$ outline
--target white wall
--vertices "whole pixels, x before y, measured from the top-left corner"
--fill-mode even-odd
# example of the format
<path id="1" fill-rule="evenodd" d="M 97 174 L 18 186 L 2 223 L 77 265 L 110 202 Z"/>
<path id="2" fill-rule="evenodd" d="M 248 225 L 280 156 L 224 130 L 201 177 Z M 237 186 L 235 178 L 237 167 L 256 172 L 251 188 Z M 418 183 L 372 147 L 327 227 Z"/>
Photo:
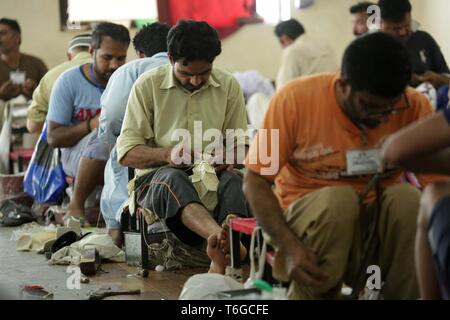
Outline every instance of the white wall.
<path id="1" fill-rule="evenodd" d="M 21 27 L 22 33 L 22 39 L 21 52 L 32 54 L 42 58 L 49 68 L 67 60 L 65 53 L 67 49 L 67 45 L 71 38 L 76 35 L 87 31 L 60 31 L 59 0 L 0 0 L 0 17 L 4 17 L 17 19 Z M 135 59 L 136 55 L 130 44 L 130 49 L 127 56 L 131 59 Z M 133 32 L 130 36 L 135 36 Z"/>
<path id="2" fill-rule="evenodd" d="M 276 74 L 280 63 L 281 55 L 281 49 L 277 39 L 273 31 L 274 25 L 264 25 L 263 24 L 246 26 L 230 37 L 223 41 L 223 54 L 216 60 L 219 65 L 234 71 L 242 71 L 252 69 L 257 69 L 265 76 L 275 79 Z M 309 35 L 326 41 L 335 49 L 336 55 L 339 62 L 345 48 L 353 38 L 349 8 L 356 1 L 350 0 L 316 0 L 315 6 L 302 10 L 293 10 L 293 17 L 299 20 L 304 26 Z"/>
<path id="3" fill-rule="evenodd" d="M 41 57 L 50 68 L 66 60 L 65 52 L 68 41 L 75 35 L 82 32 L 70 31 L 60 31 L 59 20 L 59 0 L 0 0 L 0 16 L 18 19 L 22 29 L 23 41 L 21 51 Z M 246 26 L 228 38 L 223 41 L 223 53 L 217 58 L 217 65 L 224 67 L 232 71 L 241 71 L 253 69 L 257 69 L 266 76 L 274 79 L 279 66 L 281 55 L 281 49 L 274 34 L 272 25 L 259 24 Z M 351 18 L 348 12 L 350 6 L 359 0 L 317 0 L 313 7 L 300 11 L 294 11 L 294 17 L 301 21 L 310 35 L 325 40 L 335 49 L 338 58 L 340 61 L 344 49 L 353 38 L 351 27 Z M 411 0 L 414 8 L 413 15 L 415 19 L 421 22 L 422 28 L 432 34 L 441 46 L 445 56 L 450 64 L 450 37 L 447 33 L 450 4 L 450 0 Z M 136 55 L 130 45 L 128 60 L 136 59 Z M 134 29 L 130 36 L 134 36 Z"/>

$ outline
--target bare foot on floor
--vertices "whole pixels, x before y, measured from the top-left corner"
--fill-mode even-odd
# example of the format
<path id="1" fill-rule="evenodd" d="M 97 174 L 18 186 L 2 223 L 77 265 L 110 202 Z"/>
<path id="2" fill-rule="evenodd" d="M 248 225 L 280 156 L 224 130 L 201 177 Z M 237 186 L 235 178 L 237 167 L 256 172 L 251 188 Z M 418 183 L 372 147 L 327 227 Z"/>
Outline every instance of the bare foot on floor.
<path id="1" fill-rule="evenodd" d="M 231 246 L 229 237 L 230 231 L 230 227 L 229 225 L 230 219 L 237 217 L 233 215 L 229 215 L 226 220 L 226 222 L 222 224 L 222 229 L 219 235 L 219 239 L 220 243 L 219 245 L 226 257 L 229 259 L 231 254 L 230 247 Z M 242 261 L 245 258 L 247 254 L 247 250 L 244 245 L 240 242 L 240 257 Z"/>
<path id="2" fill-rule="evenodd" d="M 210 268 L 208 272 L 213 273 L 225 274 L 225 269 L 229 262 L 225 255 L 220 247 L 220 242 L 217 235 L 211 235 L 207 240 L 207 254 L 211 261 Z"/>
<path id="3" fill-rule="evenodd" d="M 214 273 L 225 274 L 226 266 L 230 264 L 230 250 L 229 231 L 229 227 L 225 222 L 222 226 L 221 232 L 217 235 L 212 235 L 208 238 L 207 243 L 207 254 L 211 260 L 211 263 L 209 272 Z M 241 260 L 244 259 L 247 254 L 246 248 L 240 242 L 240 254 Z"/>

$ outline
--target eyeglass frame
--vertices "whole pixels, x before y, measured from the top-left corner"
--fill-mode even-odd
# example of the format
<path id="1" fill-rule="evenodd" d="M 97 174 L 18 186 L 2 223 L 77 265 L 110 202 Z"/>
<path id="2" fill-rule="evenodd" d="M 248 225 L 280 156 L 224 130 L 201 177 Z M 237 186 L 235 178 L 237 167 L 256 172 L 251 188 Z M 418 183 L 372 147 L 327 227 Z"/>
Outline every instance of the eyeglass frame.
<path id="1" fill-rule="evenodd" d="M 403 92 L 402 95 L 403 97 L 406 101 L 406 106 L 397 108 L 395 107 L 389 107 L 382 111 L 370 111 L 366 110 L 367 115 L 370 117 L 385 117 L 395 115 L 410 108 L 412 106 L 411 105 L 407 96 L 406 92 Z"/>

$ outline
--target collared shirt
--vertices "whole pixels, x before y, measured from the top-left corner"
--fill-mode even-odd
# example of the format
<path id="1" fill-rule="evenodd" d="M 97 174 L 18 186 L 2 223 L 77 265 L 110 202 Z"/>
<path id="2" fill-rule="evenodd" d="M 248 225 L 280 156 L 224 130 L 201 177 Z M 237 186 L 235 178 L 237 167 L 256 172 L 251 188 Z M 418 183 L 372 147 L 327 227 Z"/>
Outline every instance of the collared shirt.
<path id="1" fill-rule="evenodd" d="M 87 52 L 80 52 L 71 60 L 63 63 L 53 68 L 45 74 L 45 75 L 41 80 L 38 86 L 33 93 L 33 99 L 31 104 L 28 109 L 28 118 L 35 122 L 44 122 L 48 111 L 50 97 L 53 86 L 59 76 L 65 71 L 75 66 L 84 64 L 92 62 L 91 55 Z"/>
<path id="2" fill-rule="evenodd" d="M 171 147 L 180 142 L 177 129 L 183 129 L 188 132 L 192 138 L 192 144 L 201 142 L 202 150 L 212 142 L 202 138 L 207 129 L 217 129 L 221 131 L 224 139 L 227 134 L 226 129 L 247 129 L 247 119 L 243 94 L 238 82 L 230 73 L 214 68 L 206 84 L 200 89 L 194 92 L 190 92 L 183 88 L 174 77 L 172 65 L 165 65 L 144 74 L 136 81 L 129 98 L 122 130 L 117 142 L 117 150 L 119 163 L 128 151 L 139 145 L 146 145 L 156 147 Z M 194 132 L 194 121 L 201 121 L 201 133 L 198 129 Z M 237 145 L 248 143 L 246 136 L 236 142 Z"/>
<path id="3" fill-rule="evenodd" d="M 287 82 L 296 78 L 303 76 L 315 74 L 319 73 L 334 72 L 338 71 L 339 69 L 334 51 L 330 46 L 316 39 L 312 39 L 308 35 L 304 34 L 296 39 L 292 44 L 283 50 L 282 61 L 277 77 L 276 84 L 277 88 L 279 88 Z"/>
<path id="4" fill-rule="evenodd" d="M 100 118 L 99 133 L 99 137 L 103 143 L 111 147 L 115 145 L 116 140 L 120 133 L 126 109 L 128 98 L 133 85 L 140 75 L 148 71 L 168 63 L 168 58 L 167 53 L 162 52 L 156 54 L 151 57 L 135 60 L 122 66 L 113 73 L 101 98 L 101 103 L 102 109 Z M 127 183 L 129 179 L 128 173 L 128 169 L 118 164 L 116 146 L 111 151 L 110 157 L 105 167 L 104 184 L 100 203 L 101 211 L 109 229 L 116 229 L 120 228 L 120 219 L 123 205 L 128 198 L 128 194 Z"/>
<path id="5" fill-rule="evenodd" d="M 272 99 L 262 126 L 267 131 L 259 131 L 250 148 L 246 161 L 246 168 L 276 184 L 276 193 L 281 207 L 286 208 L 302 196 L 329 186 L 352 186 L 357 192 L 361 192 L 373 177 L 369 175 L 350 177 L 343 177 L 340 173 L 348 171 L 346 153 L 349 150 L 378 148 L 385 137 L 432 113 L 432 108 L 426 97 L 409 87 L 404 91 L 408 101 L 400 101 L 396 107 L 402 108 L 410 104 L 408 108 L 390 117 L 377 128 L 362 130 L 353 123 L 338 104 L 335 89 L 339 76 L 335 74 L 323 74 L 306 77 L 292 81 L 279 90 Z M 383 181 L 383 186 L 390 186 L 399 181 L 401 171 L 397 171 L 391 178 Z"/>
<path id="6" fill-rule="evenodd" d="M 101 112 L 99 130 L 99 136 L 106 145 L 115 146 L 116 140 L 120 133 L 129 95 L 133 85 L 140 75 L 147 71 L 154 69 L 169 62 L 167 53 L 162 52 L 156 54 L 151 57 L 136 60 L 128 63 L 122 66 L 113 73 L 102 96 L 101 101 L 102 110 Z"/>

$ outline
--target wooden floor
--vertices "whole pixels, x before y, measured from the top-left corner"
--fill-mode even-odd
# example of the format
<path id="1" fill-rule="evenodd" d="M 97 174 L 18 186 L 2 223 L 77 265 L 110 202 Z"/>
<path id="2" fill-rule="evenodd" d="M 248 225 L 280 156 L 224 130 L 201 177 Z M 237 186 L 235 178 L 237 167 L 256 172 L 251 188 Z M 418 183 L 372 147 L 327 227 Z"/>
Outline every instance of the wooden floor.
<path id="1" fill-rule="evenodd" d="M 20 298 L 20 287 L 27 284 L 41 285 L 48 291 L 53 293 L 56 300 L 67 299 L 86 300 L 90 292 L 105 287 L 109 287 L 113 289 L 141 289 L 141 295 L 111 297 L 107 299 L 144 299 L 148 300 L 177 299 L 186 280 L 194 274 L 206 272 L 206 269 L 189 269 L 177 271 L 167 271 L 161 272 L 151 271 L 147 278 L 142 278 L 136 275 L 137 268 L 128 266 L 124 263 L 113 263 L 103 264 L 101 268 L 106 272 L 100 272 L 95 276 L 90 278 L 90 284 L 82 284 L 80 289 L 68 289 L 67 282 L 71 274 L 67 272 L 68 266 L 49 266 L 44 256 L 30 252 L 16 252 L 16 242 L 10 240 L 14 228 L 0 227 L 0 299 Z"/>

